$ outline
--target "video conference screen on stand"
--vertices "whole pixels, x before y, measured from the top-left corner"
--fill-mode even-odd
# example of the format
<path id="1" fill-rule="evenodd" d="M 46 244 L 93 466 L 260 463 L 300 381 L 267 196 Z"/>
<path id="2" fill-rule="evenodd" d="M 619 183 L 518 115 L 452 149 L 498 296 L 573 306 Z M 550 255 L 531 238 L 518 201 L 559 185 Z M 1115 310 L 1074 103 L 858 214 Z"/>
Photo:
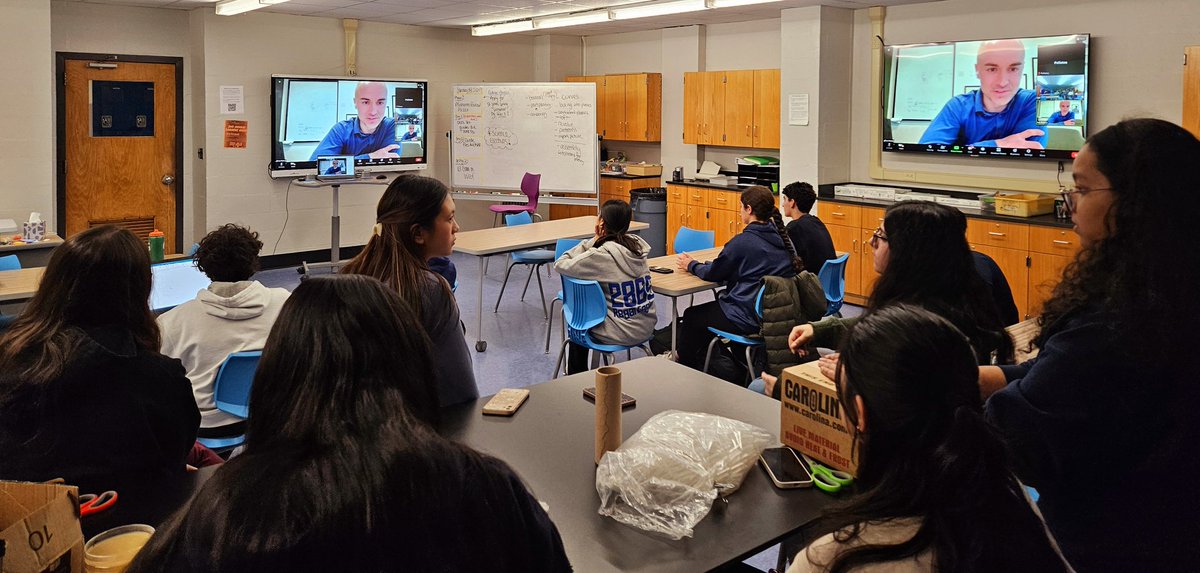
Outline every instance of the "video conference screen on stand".
<path id="1" fill-rule="evenodd" d="M 1064 159 L 1074 158 L 1087 136 L 1089 41 L 1088 34 L 884 46 L 883 151 L 959 156 Z"/>
<path id="2" fill-rule="evenodd" d="M 358 168 L 376 172 L 425 169 L 428 158 L 427 121 L 428 116 L 427 81 L 417 80 L 284 76 L 272 76 L 272 107 L 273 111 L 271 177 L 280 177 L 319 174 L 317 160 L 323 156 L 350 156 Z"/>

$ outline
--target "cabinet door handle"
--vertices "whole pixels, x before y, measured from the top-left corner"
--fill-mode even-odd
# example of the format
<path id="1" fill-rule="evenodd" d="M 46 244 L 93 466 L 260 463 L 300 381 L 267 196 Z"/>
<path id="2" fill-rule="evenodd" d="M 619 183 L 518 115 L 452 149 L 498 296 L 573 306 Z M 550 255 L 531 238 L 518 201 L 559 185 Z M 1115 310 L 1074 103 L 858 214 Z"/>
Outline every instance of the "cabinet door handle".
<path id="1" fill-rule="evenodd" d="M 1070 245 L 1071 243 L 1070 241 L 1060 240 L 1053 240 L 1052 242 L 1055 244 L 1066 245 Z"/>
<path id="2" fill-rule="evenodd" d="M 852 240 L 852 252 L 856 252 L 855 253 L 859 252 L 858 246 L 858 242 L 855 238 L 855 240 Z"/>
<path id="3" fill-rule="evenodd" d="M 992 231 L 987 233 L 992 236 L 1003 237 L 1007 235 L 1004 233 L 996 232 Z"/>
<path id="4" fill-rule="evenodd" d="M 839 212 L 832 212 L 831 214 L 834 216 L 840 217 L 844 217 L 845 215 L 845 213 Z"/>
<path id="5" fill-rule="evenodd" d="M 749 136 L 751 135 L 750 130 L 750 125 L 747 125 L 746 128 L 746 135 Z"/>

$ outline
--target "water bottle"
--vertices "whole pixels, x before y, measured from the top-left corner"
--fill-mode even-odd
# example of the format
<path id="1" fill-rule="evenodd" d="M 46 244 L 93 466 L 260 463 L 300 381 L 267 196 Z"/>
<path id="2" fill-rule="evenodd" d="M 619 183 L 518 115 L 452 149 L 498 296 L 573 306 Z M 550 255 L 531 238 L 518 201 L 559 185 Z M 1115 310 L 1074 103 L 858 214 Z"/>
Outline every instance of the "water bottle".
<path id="1" fill-rule="evenodd" d="M 165 234 L 159 230 L 156 229 L 148 234 L 149 255 L 150 261 L 153 263 L 163 262 L 164 258 Z"/>

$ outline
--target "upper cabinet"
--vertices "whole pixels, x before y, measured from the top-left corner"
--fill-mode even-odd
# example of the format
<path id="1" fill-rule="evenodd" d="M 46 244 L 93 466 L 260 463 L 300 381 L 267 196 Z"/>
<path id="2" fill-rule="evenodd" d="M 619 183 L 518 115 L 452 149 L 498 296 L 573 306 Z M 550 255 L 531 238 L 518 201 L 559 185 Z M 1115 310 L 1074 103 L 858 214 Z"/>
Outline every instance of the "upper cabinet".
<path id="1" fill-rule="evenodd" d="M 597 85 L 597 133 L 609 140 L 638 141 L 656 142 L 661 140 L 661 74 L 656 73 L 596 76 L 574 76 L 565 78 L 569 82 L 589 82 Z"/>
<path id="2" fill-rule="evenodd" d="M 695 72 L 684 73 L 684 143 L 695 144 L 778 149 L 780 145 L 780 77 L 778 69 Z"/>

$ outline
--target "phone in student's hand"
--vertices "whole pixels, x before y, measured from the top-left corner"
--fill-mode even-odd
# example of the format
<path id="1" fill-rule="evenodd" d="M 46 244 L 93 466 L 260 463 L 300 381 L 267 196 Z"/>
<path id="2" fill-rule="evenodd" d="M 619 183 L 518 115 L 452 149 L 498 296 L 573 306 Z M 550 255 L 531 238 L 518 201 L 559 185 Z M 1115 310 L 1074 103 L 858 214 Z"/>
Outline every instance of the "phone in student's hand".
<path id="1" fill-rule="evenodd" d="M 621 408 L 624 409 L 636 405 L 636 399 L 622 392 L 621 399 Z M 596 399 L 596 387 L 588 387 L 583 390 L 584 398 L 594 402 Z"/>
<path id="2" fill-rule="evenodd" d="M 786 446 L 765 449 L 760 455 L 759 461 L 776 487 L 784 489 L 811 487 L 813 483 L 812 473 L 806 462 L 791 448 Z"/>

